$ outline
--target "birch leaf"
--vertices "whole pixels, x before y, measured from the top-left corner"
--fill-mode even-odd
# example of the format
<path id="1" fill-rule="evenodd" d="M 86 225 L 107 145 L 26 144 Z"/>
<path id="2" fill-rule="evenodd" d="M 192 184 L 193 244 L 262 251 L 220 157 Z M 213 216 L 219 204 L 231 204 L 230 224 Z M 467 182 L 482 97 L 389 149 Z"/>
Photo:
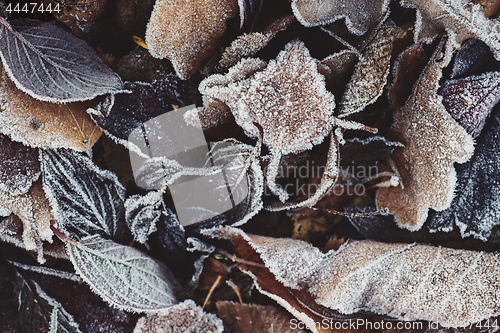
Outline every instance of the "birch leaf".
<path id="1" fill-rule="evenodd" d="M 176 303 L 175 291 L 178 287 L 177 283 L 167 267 L 137 249 L 119 244 L 102 238 L 97 235 L 87 237 L 76 243 L 67 245 L 68 253 L 77 273 L 91 286 L 92 290 L 113 306 L 120 309 L 133 312 L 155 312 L 169 307 Z"/>
<path id="2" fill-rule="evenodd" d="M 97 234 L 110 237 L 116 240 L 121 240 L 125 232 L 125 221 L 124 210 L 125 190 L 114 174 L 109 171 L 100 169 L 87 157 L 64 150 L 53 151 L 49 150 L 40 151 L 40 157 L 43 175 L 43 187 L 51 204 L 57 225 L 58 230 L 71 239 L 78 240 L 86 236 Z"/>
<path id="3" fill-rule="evenodd" d="M 441 33 L 446 31 L 452 40 L 454 47 L 458 48 L 463 41 L 471 37 L 475 37 L 481 40 L 489 46 L 494 54 L 496 59 L 500 60 L 500 41 L 498 37 L 500 30 L 500 21 L 493 19 L 488 19 L 484 14 L 481 4 L 473 1 L 467 0 L 399 0 L 402 5 L 417 9 L 417 19 L 414 37 L 416 41 L 422 40 L 426 41 L 430 41 L 436 37 Z"/>
<path id="4" fill-rule="evenodd" d="M 110 93 L 117 93 L 122 91 L 122 82 L 119 76 L 104 64 L 89 45 L 57 26 L 49 23 L 31 19 L 16 19 L 9 23 L 4 19 L 0 17 L 0 37 L 2 41 L 0 45 L 0 56 L 5 69 L 18 88 L 32 97 L 40 100 L 55 103 L 63 103 L 90 100 L 98 96 Z"/>
<path id="5" fill-rule="evenodd" d="M 233 240 L 237 246 L 236 252 L 242 259 L 262 262 L 274 277 L 288 289 L 284 292 L 302 298 L 301 305 L 307 304 L 309 295 L 317 306 L 338 311 L 345 315 L 366 311 L 402 320 L 427 320 L 446 327 L 462 327 L 499 315 L 500 295 L 496 292 L 500 285 L 500 263 L 494 254 L 464 250 L 458 250 L 415 244 L 389 244 L 370 241 L 353 241 L 345 244 L 338 249 L 323 253 L 309 244 L 298 240 L 273 238 L 246 234 L 240 230 L 224 228 L 219 235 Z M 266 284 L 271 284 L 262 267 L 242 264 L 256 280 L 260 289 L 284 306 L 299 319 L 303 321 L 312 332 L 333 332 L 317 326 L 310 309 L 305 311 L 294 308 L 283 293 L 272 294 L 272 290 L 266 288 Z"/>
<path id="6" fill-rule="evenodd" d="M 0 132 L 10 136 L 12 140 L 21 142 L 31 147 L 54 148 L 60 147 L 73 149 L 79 151 L 89 151 L 100 136 L 102 132 L 86 112 L 87 108 L 95 106 L 98 101 L 89 101 L 64 104 L 56 104 L 37 100 L 19 90 L 9 78 L 8 80 L 4 72 L 4 79 L 0 91 Z"/>
<path id="7" fill-rule="evenodd" d="M 370 27 L 384 16 L 388 10 L 389 1 L 385 0 L 366 0 L 355 2 L 351 2 L 332 0 L 293 0 L 292 5 L 292 9 L 294 14 L 300 23 L 307 27 L 325 25 L 344 18 L 348 29 L 352 33 L 356 35 L 361 35 L 367 32 Z"/>
<path id="8" fill-rule="evenodd" d="M 458 175 L 458 184 L 454 200 L 450 208 L 440 212 L 431 212 L 428 221 L 429 229 L 436 231 L 449 231 L 453 229 L 454 225 L 458 226 L 462 237 L 473 236 L 485 241 L 490 237 L 493 231 L 500 223 L 500 124 L 497 118 L 493 117 L 492 122 L 478 141 L 474 156 L 468 162 L 456 167 Z"/>
<path id="9" fill-rule="evenodd" d="M 392 141 L 399 141 L 406 146 L 396 149 L 391 157 L 398 167 L 401 178 L 402 186 L 379 189 L 376 200 L 378 209 L 388 208 L 390 213 L 394 215 L 400 225 L 411 230 L 418 230 L 426 220 L 429 208 L 440 211 L 449 207 L 452 200 L 456 182 L 456 173 L 452 163 L 464 163 L 472 156 L 474 145 L 473 140 L 465 131 L 448 113 L 441 102 L 441 97 L 437 94 L 438 84 L 441 77 L 441 66 L 436 60 L 440 53 L 441 44 L 415 84 L 412 94 L 404 106 L 395 111 L 395 121 L 387 137 Z"/>
<path id="10" fill-rule="evenodd" d="M 338 113 L 340 117 L 344 117 L 354 113 L 362 111 L 366 106 L 375 102 L 382 93 L 386 84 L 390 69 L 390 63 L 394 40 L 403 36 L 404 32 L 401 28 L 385 24 L 381 26 L 376 32 L 371 41 L 362 52 L 362 58 L 356 65 L 341 102 L 340 101 Z"/>
<path id="11" fill-rule="evenodd" d="M 147 27 L 145 40 L 149 51 L 155 58 L 170 58 L 177 74 L 182 79 L 186 79 L 196 72 L 201 63 L 213 53 L 217 46 L 217 41 L 224 35 L 226 24 L 226 18 L 237 16 L 238 6 L 237 0 L 195 0 L 187 2 L 181 2 L 169 0 L 157 0 Z"/>
<path id="12" fill-rule="evenodd" d="M 464 78 L 448 80 L 444 82 L 438 92 L 443 98 L 443 104 L 454 119 L 474 138 L 479 136 L 493 107 L 497 104 L 500 99 L 500 72 L 489 72 L 475 76 L 469 76 Z"/>
<path id="13" fill-rule="evenodd" d="M 37 180 L 41 173 L 40 166 L 38 159 L 38 150 L 28 147 L 27 147 L 20 143 L 11 141 L 7 136 L 0 134 L 0 190 L 9 192 L 14 195 L 18 195 L 26 193 L 31 187 L 33 182 Z"/>

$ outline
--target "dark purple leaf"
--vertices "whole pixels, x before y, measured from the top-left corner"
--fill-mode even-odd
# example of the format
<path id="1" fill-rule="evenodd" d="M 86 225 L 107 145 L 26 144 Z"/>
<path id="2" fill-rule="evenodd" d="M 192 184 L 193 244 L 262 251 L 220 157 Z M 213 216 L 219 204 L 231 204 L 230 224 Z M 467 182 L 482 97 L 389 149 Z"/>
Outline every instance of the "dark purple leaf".
<path id="1" fill-rule="evenodd" d="M 9 23 L 5 19 L 0 17 L 0 56 L 5 69 L 18 88 L 31 96 L 40 100 L 56 103 L 61 103 L 89 100 L 101 95 L 123 91 L 123 85 L 120 77 L 104 64 L 89 45 L 54 24 L 31 19 L 16 19 Z"/>
<path id="2" fill-rule="evenodd" d="M 38 159 L 38 150 L 25 146 L 21 143 L 11 141 L 7 135 L 0 135 L 0 190 L 7 191 L 14 195 L 19 195 L 27 192 L 31 187 L 33 182 L 37 180 L 41 173 L 40 166 Z"/>
<path id="3" fill-rule="evenodd" d="M 489 47 L 479 39 L 472 38 L 467 40 L 463 43 L 461 48 L 457 50 L 454 58 L 452 72 L 450 78 L 453 79 L 474 75 L 479 75 L 484 72 L 495 70 L 494 66 L 499 66 L 494 57 Z"/>
<path id="4" fill-rule="evenodd" d="M 104 236 L 110 237 L 115 240 L 122 240 L 126 230 L 125 224 L 124 209 L 125 190 L 114 174 L 109 171 L 99 169 L 88 157 L 66 150 L 61 149 L 56 151 L 50 150 L 41 150 L 40 157 L 43 174 L 43 184 L 44 190 L 51 204 L 57 224 L 57 229 L 73 240 L 78 240 L 86 236 L 98 234 Z"/>
<path id="5" fill-rule="evenodd" d="M 493 108 L 500 99 L 500 72 L 488 72 L 478 76 L 471 76 L 464 78 L 445 81 L 438 93 L 443 96 L 443 104 L 452 117 L 458 121 L 471 136 L 475 137 L 479 136 L 488 116 Z"/>
<path id="6" fill-rule="evenodd" d="M 440 212 L 431 211 L 427 222 L 431 230 L 438 231 L 451 231 L 456 224 L 460 230 L 462 237 L 473 236 L 485 241 L 491 237 L 496 239 L 500 238 L 500 232 L 499 228 L 500 222 L 500 124 L 498 118 L 493 118 L 490 125 L 486 128 L 483 134 L 478 140 L 474 156 L 466 163 L 456 166 L 458 182 L 454 200 L 450 208 Z"/>

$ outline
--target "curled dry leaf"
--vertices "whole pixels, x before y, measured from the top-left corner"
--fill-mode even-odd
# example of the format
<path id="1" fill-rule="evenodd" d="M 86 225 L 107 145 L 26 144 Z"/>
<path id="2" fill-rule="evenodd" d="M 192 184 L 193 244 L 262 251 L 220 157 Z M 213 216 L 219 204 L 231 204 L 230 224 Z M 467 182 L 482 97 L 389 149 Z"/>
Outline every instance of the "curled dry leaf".
<path id="1" fill-rule="evenodd" d="M 75 269 L 85 282 L 89 284 L 94 292 L 101 296 L 107 302 L 116 308 L 132 312 L 155 312 L 172 306 L 177 302 L 175 294 L 178 288 L 178 284 L 167 267 L 163 264 L 135 248 L 119 244 L 96 235 L 84 238 L 79 242 L 71 242 L 67 244 L 68 253 Z"/>
<path id="2" fill-rule="evenodd" d="M 23 234 L 22 236 L 24 248 L 28 250 L 36 250 L 38 254 L 38 262 L 44 262 L 42 241 L 47 241 L 52 242 L 52 237 L 53 233 L 50 229 L 51 221 L 53 217 L 51 213 L 51 208 L 43 190 L 41 180 L 35 182 L 28 192 L 24 194 L 16 196 L 4 191 L 0 190 L 0 215 L 6 216 L 12 213 L 18 216 L 21 220 L 23 224 Z"/>
<path id="3" fill-rule="evenodd" d="M 191 333 L 222 333 L 224 329 L 222 321 L 213 314 L 205 313 L 201 307 L 197 305 L 191 300 L 186 300 L 167 309 L 155 314 L 139 319 L 133 333 L 176 333 L 180 332 Z"/>
<path id="4" fill-rule="evenodd" d="M 442 103 L 437 91 L 442 69 L 436 59 L 441 54 L 442 42 L 415 84 L 412 94 L 404 106 L 394 112 L 395 122 L 387 136 L 390 140 L 402 142 L 405 146 L 395 150 L 392 157 L 398 168 L 402 178 L 400 186 L 379 189 L 376 200 L 378 209 L 388 208 L 390 213 L 394 215 L 400 225 L 411 230 L 418 230 L 427 218 L 429 207 L 439 211 L 449 208 L 453 197 L 456 181 L 456 174 L 453 163 L 464 163 L 471 157 L 474 149 L 473 139 L 465 131 L 448 113 Z"/>
<path id="5" fill-rule="evenodd" d="M 218 39 L 224 34 L 227 18 L 236 16 L 238 12 L 238 4 L 236 0 L 196 0 L 185 2 L 170 0 L 157 0 L 147 27 L 145 40 L 149 51 L 156 58 L 170 58 L 177 74 L 181 79 L 186 79 L 196 72 L 201 63 L 215 51 Z"/>
<path id="6" fill-rule="evenodd" d="M 361 35 L 367 32 L 370 27 L 384 16 L 388 10 L 389 0 L 364 0 L 355 2 L 334 0 L 293 0 L 292 5 L 292 9 L 294 14 L 300 23 L 307 27 L 325 25 L 344 18 L 348 29 L 352 33 L 356 35 Z"/>
<path id="7" fill-rule="evenodd" d="M 18 195 L 26 193 L 31 187 L 34 181 L 38 179 L 41 173 L 40 166 L 38 159 L 38 150 L 25 146 L 21 143 L 11 141 L 7 136 L 0 134 L 0 190 L 8 192 L 14 195 Z"/>
<path id="8" fill-rule="evenodd" d="M 0 57 L 9 76 L 22 91 L 39 100 L 61 103 L 90 100 L 98 96 L 110 93 L 117 93 L 122 91 L 122 82 L 119 76 L 106 66 L 99 58 L 91 47 L 63 29 L 51 23 L 30 19 L 18 19 L 9 23 L 4 18 L 0 18 Z"/>
<path id="9" fill-rule="evenodd" d="M 12 140 L 21 142 L 31 147 L 54 148 L 60 147 L 73 149 L 79 151 L 89 151 L 100 136 L 102 131 L 92 120 L 85 110 L 96 105 L 96 101 L 77 102 L 65 104 L 56 104 L 48 102 L 40 101 L 24 93 L 16 87 L 14 83 L 3 74 L 3 81 L 0 90 L 0 132 L 10 136 Z"/>
<path id="10" fill-rule="evenodd" d="M 302 299 L 302 304 L 308 305 L 309 310 L 301 312 L 290 303 L 281 288 L 276 295 L 266 287 L 266 282 L 271 284 L 261 267 L 241 264 L 257 279 L 257 286 L 302 321 L 314 332 L 332 332 L 326 328 L 318 327 L 310 314 L 312 306 L 307 304 L 309 295 L 318 306 L 348 314 L 364 311 L 385 315 L 401 320 L 424 320 L 434 322 L 446 327 L 462 327 L 499 315 L 500 264 L 496 256 L 488 253 L 453 249 L 414 244 L 388 244 L 371 241 L 355 241 L 344 244 L 338 249 L 323 253 L 309 244 L 298 240 L 272 238 L 246 234 L 240 230 L 226 227 L 219 234 L 234 241 L 237 246 L 235 252 L 244 259 L 255 259 L 257 255 L 277 281 L 287 288 L 288 292 Z"/>
<path id="11" fill-rule="evenodd" d="M 362 111 L 367 105 L 374 103 L 384 90 L 390 70 L 390 63 L 394 40 L 403 36 L 405 33 L 401 28 L 387 24 L 384 24 L 378 28 L 371 40 L 362 52 L 360 61 L 356 65 L 338 109 L 339 117 L 344 117 L 354 113 Z"/>
<path id="12" fill-rule="evenodd" d="M 443 104 L 454 119 L 474 138 L 479 136 L 484 125 L 493 108 L 500 100 L 500 72 L 489 72 L 475 76 L 470 76 L 463 78 L 448 80 L 443 83 L 438 92 L 443 98 Z"/>
<path id="13" fill-rule="evenodd" d="M 500 124 L 497 118 L 493 117 L 491 123 L 485 130 L 484 134 L 478 140 L 474 156 L 468 162 L 456 166 L 458 177 L 458 184 L 455 197 L 450 208 L 440 212 L 431 212 L 427 223 L 430 229 L 436 231 L 451 231 L 455 225 L 459 227 L 462 237 L 474 236 L 485 241 L 489 238 L 500 223 Z"/>
<path id="14" fill-rule="evenodd" d="M 473 37 L 479 38 L 490 47 L 497 59 L 500 59 L 500 41 L 498 37 L 500 33 L 500 21 L 496 19 L 489 19 L 485 16 L 483 6 L 478 2 L 467 0 L 400 0 L 402 5 L 417 9 L 417 19 L 414 37 L 416 41 L 422 40 L 426 41 L 430 41 L 436 37 L 442 32 L 446 31 L 452 40 L 454 47 L 459 47 L 462 42 L 468 38 Z"/>

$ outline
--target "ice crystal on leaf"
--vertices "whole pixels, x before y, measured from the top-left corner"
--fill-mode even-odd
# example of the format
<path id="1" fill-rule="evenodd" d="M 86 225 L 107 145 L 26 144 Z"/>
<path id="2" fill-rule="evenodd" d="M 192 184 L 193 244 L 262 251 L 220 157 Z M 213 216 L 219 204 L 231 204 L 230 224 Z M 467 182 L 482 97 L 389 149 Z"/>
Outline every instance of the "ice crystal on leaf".
<path id="1" fill-rule="evenodd" d="M 474 75 L 479 75 L 487 71 L 496 71 L 500 70 L 499 63 L 494 58 L 493 54 L 488 46 L 480 40 L 475 38 L 471 38 L 464 41 L 458 50 L 456 50 L 453 62 L 452 73 L 450 77 L 452 79 L 456 79 Z"/>
<path id="2" fill-rule="evenodd" d="M 337 0 L 293 0 L 292 7 L 294 14 L 300 23 L 307 27 L 321 25 L 325 25 L 341 19 L 345 18 L 346 24 L 350 32 L 357 35 L 361 35 L 367 32 L 370 27 L 387 13 L 390 0 L 384 0 L 341 1 Z"/>
<path id="3" fill-rule="evenodd" d="M 90 100 L 101 95 L 120 92 L 123 88 L 121 78 L 105 65 L 90 46 L 81 40 L 54 24 L 31 19 L 17 19 L 9 23 L 5 19 L 0 17 L 0 57 L 9 76 L 22 91 L 37 99 L 54 103 L 61 103 Z"/>
<path id="4" fill-rule="evenodd" d="M 438 92 L 443 96 L 443 104 L 454 119 L 474 138 L 480 135 L 481 131 L 485 124 L 487 118 L 500 99 L 500 72 L 488 72 L 481 75 L 475 76 L 469 76 L 464 78 L 449 80 L 444 82 Z"/>
<path id="5" fill-rule="evenodd" d="M 133 333 L 177 333 L 181 332 L 190 333 L 222 333 L 224 330 L 223 322 L 216 316 L 206 312 L 192 300 L 187 300 L 158 313 L 139 319 Z"/>
<path id="6" fill-rule="evenodd" d="M 161 217 L 162 213 L 161 209 L 163 201 L 163 195 L 161 191 L 152 191 L 143 196 L 139 195 L 134 195 L 128 198 L 125 203 L 125 220 L 134 237 L 134 240 L 142 244 L 146 242 L 150 234 L 156 231 L 156 225 Z"/>
<path id="7" fill-rule="evenodd" d="M 117 308 L 133 312 L 155 312 L 169 307 L 177 302 L 175 295 L 178 285 L 168 268 L 160 262 L 133 247 L 125 246 L 103 238 L 97 235 L 85 237 L 79 242 L 71 242 L 67 244 L 68 253 L 76 271 L 91 287 L 93 291 L 99 295 L 106 301 Z"/>
<path id="8" fill-rule="evenodd" d="M 56 104 L 48 102 L 40 101 L 24 93 L 16 87 L 12 81 L 8 79 L 4 72 L 2 85 L 0 89 L 0 132 L 10 136 L 12 140 L 21 142 L 29 146 L 47 148 L 69 148 L 80 151 L 89 151 L 102 133 L 101 129 L 95 124 L 87 113 L 86 109 L 96 105 L 97 101 L 88 101 L 63 104 Z"/>
<path id="9" fill-rule="evenodd" d="M 389 140 L 402 142 L 406 147 L 396 149 L 392 157 L 398 168 L 402 178 L 400 186 L 379 189 L 376 200 L 378 209 L 388 208 L 390 213 L 394 215 L 400 225 L 411 230 L 418 230 L 426 220 L 429 208 L 440 211 L 449 207 L 453 197 L 456 181 L 456 174 L 453 163 L 464 163 L 472 156 L 474 145 L 473 139 L 465 131 L 447 112 L 441 101 L 442 97 L 437 94 L 438 84 L 441 77 L 442 63 L 438 63 L 436 59 L 441 55 L 442 42 L 438 47 L 433 57 L 415 84 L 412 94 L 404 106 L 395 111 L 395 121 L 388 135 Z"/>
<path id="10" fill-rule="evenodd" d="M 456 166 L 458 177 L 458 183 L 455 197 L 450 208 L 440 212 L 431 212 L 427 223 L 430 229 L 436 231 L 451 231 L 455 225 L 459 227 L 462 237 L 474 236 L 485 241 L 491 236 L 494 227 L 500 225 L 500 122 L 494 117 L 482 136 L 478 138 L 474 156 L 466 163 Z"/>
<path id="11" fill-rule="evenodd" d="M 114 174 L 109 171 L 99 169 L 88 157 L 62 149 L 57 151 L 45 150 L 39 152 L 43 175 L 43 187 L 51 204 L 58 230 L 71 239 L 78 240 L 86 236 L 98 234 L 117 240 L 121 240 L 125 232 L 125 221 L 124 210 L 125 190 Z"/>
<path id="12" fill-rule="evenodd" d="M 500 21 L 496 19 L 489 19 L 485 16 L 481 4 L 470 0 L 400 0 L 401 4 L 410 7 L 417 9 L 417 19 L 414 37 L 416 41 L 422 40 L 427 41 L 431 41 L 441 33 L 445 31 L 449 34 L 454 47 L 458 48 L 463 41 L 471 37 L 476 37 L 480 39 L 490 47 L 497 59 L 500 59 L 500 41 L 498 37 L 500 33 Z"/>
<path id="13" fill-rule="evenodd" d="M 238 8 L 237 0 L 195 0 L 191 1 L 157 0 L 147 27 L 145 40 L 149 51 L 154 57 L 161 58 L 169 57 L 178 76 L 183 79 L 187 79 L 196 72 L 201 62 L 213 53 L 217 46 L 217 41 L 224 33 L 226 25 L 226 18 L 237 16 Z"/>

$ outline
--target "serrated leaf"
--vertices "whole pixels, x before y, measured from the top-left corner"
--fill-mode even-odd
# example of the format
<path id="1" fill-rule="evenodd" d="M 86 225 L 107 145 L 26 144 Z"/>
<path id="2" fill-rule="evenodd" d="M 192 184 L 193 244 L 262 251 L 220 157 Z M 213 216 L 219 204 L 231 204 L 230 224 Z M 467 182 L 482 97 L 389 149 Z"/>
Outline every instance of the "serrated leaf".
<path id="1" fill-rule="evenodd" d="M 19 89 L 37 99 L 54 103 L 61 103 L 90 100 L 100 95 L 121 92 L 123 88 L 121 79 L 101 61 L 91 47 L 63 29 L 52 24 L 32 19 L 18 19 L 8 22 L 0 17 L 0 56 L 6 71 Z"/>
<path id="2" fill-rule="evenodd" d="M 356 65 L 338 109 L 339 117 L 344 117 L 354 113 L 362 111 L 367 105 L 374 103 L 384 90 L 390 70 L 390 63 L 394 40 L 403 36 L 404 32 L 401 28 L 385 24 L 378 29 L 369 43 L 362 52 L 362 57 Z"/>
<path id="3" fill-rule="evenodd" d="M 388 208 L 390 213 L 394 215 L 400 225 L 411 230 L 419 230 L 427 218 L 429 207 L 438 210 L 443 210 L 449 207 L 452 200 L 456 182 L 456 174 L 453 164 L 466 162 L 472 155 L 474 148 L 474 141 L 465 131 L 447 112 L 441 101 L 441 97 L 437 93 L 438 86 L 442 73 L 441 64 L 436 61 L 441 54 L 443 42 L 438 47 L 434 55 L 415 84 L 412 94 L 404 106 L 395 111 L 395 122 L 387 136 L 390 140 L 402 142 L 406 147 L 396 148 L 392 156 L 401 176 L 401 183 L 398 187 L 383 188 L 379 189 L 376 200 L 378 209 Z"/>
<path id="4" fill-rule="evenodd" d="M 500 99 L 500 72 L 489 72 L 475 76 L 469 76 L 464 78 L 448 80 L 444 82 L 438 92 L 443 98 L 443 104 L 454 119 L 474 138 L 479 136 L 493 107 L 497 104 Z"/>
<path id="5" fill-rule="evenodd" d="M 126 230 L 124 211 L 125 190 L 114 174 L 109 171 L 99 169 L 88 157 L 66 150 L 42 150 L 40 154 L 43 176 L 43 187 L 51 204 L 58 230 L 73 240 L 78 240 L 86 236 L 97 234 L 109 237 L 116 240 L 121 240 Z"/>
<path id="6" fill-rule="evenodd" d="M 79 325 L 75 321 L 73 317 L 67 312 L 59 302 L 47 295 L 43 289 L 33 280 L 28 281 L 23 279 L 22 286 L 19 296 L 19 320 L 21 324 L 23 332 L 35 332 L 40 331 L 45 328 L 49 328 L 49 333 L 80 333 Z"/>
<path id="7" fill-rule="evenodd" d="M 0 190 L 9 192 L 14 195 L 18 195 L 26 193 L 31 187 L 33 182 L 37 180 L 41 173 L 40 166 L 38 159 L 38 150 L 28 147 L 27 147 L 20 143 L 11 141 L 7 136 L 0 134 Z"/>
<path id="8" fill-rule="evenodd" d="M 482 136 L 478 140 L 474 156 L 466 163 L 456 166 L 458 177 L 458 183 L 454 199 L 450 208 L 440 212 L 431 211 L 427 222 L 430 230 L 439 231 L 451 231 L 455 225 L 459 228 L 462 237 L 473 236 L 485 241 L 491 236 L 494 229 L 500 225 L 500 123 L 495 116 Z"/>
<path id="9" fill-rule="evenodd" d="M 67 245 L 68 252 L 71 260 L 78 274 L 90 285 L 92 289 L 106 301 L 117 308 L 133 312 L 156 312 L 176 304 L 175 292 L 178 287 L 177 283 L 167 267 L 137 249 L 119 244 L 96 235 L 87 237 L 76 243 Z"/>

